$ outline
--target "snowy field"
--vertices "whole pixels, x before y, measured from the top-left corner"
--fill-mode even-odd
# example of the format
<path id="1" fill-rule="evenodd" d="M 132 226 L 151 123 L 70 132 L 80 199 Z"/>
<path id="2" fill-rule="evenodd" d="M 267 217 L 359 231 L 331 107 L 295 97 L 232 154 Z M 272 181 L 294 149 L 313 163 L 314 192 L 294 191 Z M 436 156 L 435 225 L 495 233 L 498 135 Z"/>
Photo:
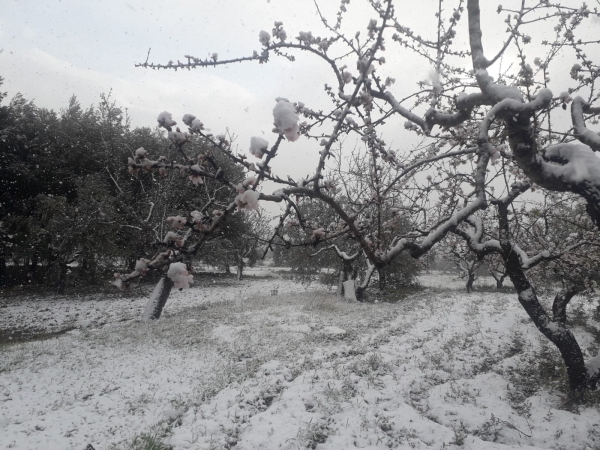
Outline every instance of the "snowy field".
<path id="1" fill-rule="evenodd" d="M 352 448 L 385 449 L 600 449 L 600 409 L 597 402 L 581 407 L 566 403 L 564 369 L 555 351 L 544 342 L 519 305 L 514 294 L 487 292 L 463 293 L 463 281 L 443 274 L 428 274 L 421 281 L 430 288 L 395 303 L 348 304 L 315 284 L 308 287 L 277 279 L 219 282 L 172 294 L 162 319 L 149 325 L 137 322 L 146 298 L 10 298 L 0 312 L 0 327 L 6 337 L 0 346 L 0 448 L 31 449 L 84 449 L 89 443 L 97 450 L 120 449 L 347 449 Z M 585 319 L 582 309 L 591 307 L 586 300 L 575 298 L 571 316 L 587 356 L 598 352 L 600 323 Z M 20 342 L 17 337 L 22 329 L 48 333 L 68 331 L 52 338 Z M 15 340 L 6 338 L 7 329 L 15 333 Z"/>

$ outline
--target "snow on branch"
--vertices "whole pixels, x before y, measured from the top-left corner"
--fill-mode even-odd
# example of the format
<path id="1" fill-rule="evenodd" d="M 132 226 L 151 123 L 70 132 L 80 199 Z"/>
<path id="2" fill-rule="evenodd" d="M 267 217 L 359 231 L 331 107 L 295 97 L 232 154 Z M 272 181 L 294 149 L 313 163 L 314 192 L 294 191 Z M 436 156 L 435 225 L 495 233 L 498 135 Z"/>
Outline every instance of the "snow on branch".
<path id="1" fill-rule="evenodd" d="M 594 151 L 600 151 L 600 135 L 588 129 L 585 124 L 583 114 L 590 109 L 590 105 L 584 101 L 583 97 L 577 96 L 573 101 L 571 108 L 571 115 L 575 133 L 580 142 L 590 147 Z"/>

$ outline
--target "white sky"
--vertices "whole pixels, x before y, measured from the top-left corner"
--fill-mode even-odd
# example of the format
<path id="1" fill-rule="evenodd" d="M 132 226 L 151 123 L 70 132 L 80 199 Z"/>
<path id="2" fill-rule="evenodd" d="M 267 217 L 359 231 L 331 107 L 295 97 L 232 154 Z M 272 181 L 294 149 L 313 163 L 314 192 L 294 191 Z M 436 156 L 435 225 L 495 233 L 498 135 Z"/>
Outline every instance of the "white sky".
<path id="1" fill-rule="evenodd" d="M 276 137 L 271 132 L 273 100 L 279 96 L 303 102 L 314 110 L 328 105 L 323 89 L 324 82 L 336 85 L 326 66 L 315 57 L 296 53 L 298 59 L 293 63 L 273 55 L 267 65 L 249 62 L 228 66 L 190 71 L 155 71 L 133 67 L 134 63 L 144 61 L 149 47 L 153 48 L 149 60 L 164 63 L 190 54 L 203 58 L 216 51 L 221 59 L 249 55 L 260 48 L 257 35 L 262 28 L 270 32 L 275 20 L 282 20 L 290 38 L 297 36 L 299 31 L 311 31 L 316 35 L 325 35 L 312 0 L 173 0 L 169 1 L 141 0 L 113 1 L 105 0 L 0 0 L 0 75 L 6 79 L 3 89 L 11 97 L 18 92 L 42 107 L 57 109 L 66 107 L 70 96 L 75 93 L 84 107 L 98 102 L 100 94 L 112 90 L 112 97 L 120 106 L 128 108 L 134 126 L 155 126 L 157 113 L 167 109 L 178 122 L 184 113 L 194 113 L 215 133 L 223 133 L 227 127 L 238 136 L 237 144 L 245 151 L 252 135 L 263 136 L 272 143 Z M 386 55 L 389 63 L 377 69 L 385 76 L 390 75 L 399 80 L 392 90 L 398 99 L 413 90 L 417 81 L 426 79 L 429 69 L 427 65 L 388 39 Z M 320 147 L 301 138 L 297 143 L 287 143 L 273 165 L 277 174 L 298 177 L 314 172 Z M 398 15 L 406 18 L 405 23 L 420 34 L 434 36 L 436 1 L 396 2 Z M 484 14 L 484 40 L 489 55 L 500 49 L 505 30 L 504 15 L 496 15 L 497 2 L 481 1 Z M 368 20 L 376 17 L 366 1 L 352 0 L 344 22 L 352 37 L 358 29 L 365 35 Z M 396 117 L 383 130 L 387 142 L 400 146 L 411 146 L 416 142 L 415 135 L 403 129 L 404 118 Z M 323 13 L 333 24 L 339 1 L 322 0 L 318 3 Z M 568 87 L 570 63 L 557 61 L 564 66 L 557 78 L 560 82 L 555 95 Z M 460 23 L 459 32 L 466 33 L 466 15 Z M 453 2 L 445 1 L 447 9 L 455 6 Z M 354 69 L 355 61 L 349 61 L 350 68 Z M 511 61 L 503 61 L 505 68 Z"/>

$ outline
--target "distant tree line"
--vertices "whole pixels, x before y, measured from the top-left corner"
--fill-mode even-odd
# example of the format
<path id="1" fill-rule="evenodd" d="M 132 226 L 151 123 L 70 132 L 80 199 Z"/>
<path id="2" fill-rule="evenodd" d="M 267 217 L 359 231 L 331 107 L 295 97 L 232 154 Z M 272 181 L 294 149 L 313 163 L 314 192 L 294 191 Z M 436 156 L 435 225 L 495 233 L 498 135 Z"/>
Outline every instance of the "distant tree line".
<path id="1" fill-rule="evenodd" d="M 132 127 L 128 114 L 106 95 L 101 95 L 98 105 L 83 108 L 74 95 L 60 112 L 39 107 L 19 94 L 8 101 L 6 93 L 0 93 L 0 287 L 38 283 L 63 294 L 69 284 L 101 284 L 111 280 L 113 271 L 132 269 L 141 252 L 151 247 L 159 251 L 168 226 L 164 219 L 184 211 L 218 208 L 231 201 L 229 193 L 212 180 L 194 184 L 178 173 L 159 173 L 141 170 L 131 174 L 127 162 L 140 146 L 171 161 L 175 156 L 176 149 L 157 129 Z M 266 220 L 256 216 L 236 214 L 219 230 L 198 260 L 229 271 L 229 265 L 241 266 L 255 262 L 258 239 L 253 230 Z M 243 171 L 224 159 L 221 164 L 230 166 L 229 174 L 238 182 L 244 179 Z"/>

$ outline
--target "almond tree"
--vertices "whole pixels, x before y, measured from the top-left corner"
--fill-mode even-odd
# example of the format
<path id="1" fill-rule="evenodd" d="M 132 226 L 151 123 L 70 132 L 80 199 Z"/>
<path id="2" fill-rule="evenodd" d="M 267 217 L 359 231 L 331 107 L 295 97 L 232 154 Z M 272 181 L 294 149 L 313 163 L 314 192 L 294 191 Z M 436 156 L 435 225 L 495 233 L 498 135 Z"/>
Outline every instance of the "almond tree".
<path id="1" fill-rule="evenodd" d="M 472 292 L 474 283 L 477 277 L 477 272 L 483 263 L 483 260 L 479 258 L 477 254 L 473 253 L 463 241 L 449 238 L 448 237 L 443 246 L 443 250 L 441 254 L 446 258 L 452 261 L 459 271 L 459 277 L 462 279 L 466 279 L 466 289 L 468 293 Z"/>
<path id="2" fill-rule="evenodd" d="M 273 108 L 275 142 L 271 145 L 261 137 L 251 138 L 250 153 L 261 161 L 256 164 L 230 148 L 227 138 L 206 133 L 200 120 L 187 113 L 182 119 L 189 129 L 182 133 L 168 112 L 157 117 L 182 156 L 180 163 L 150 159 L 145 153 L 130 162 L 131 169 L 180 170 L 194 182 L 206 177 L 219 181 L 238 196 L 217 214 L 194 213 L 189 217 L 172 218 L 172 222 L 181 233 L 168 236 L 169 249 L 148 260 L 143 260 L 132 274 L 118 276 L 118 283 L 125 285 L 149 270 L 169 266 L 167 277 L 178 286 L 186 286 L 191 279 L 181 261 L 198 252 L 214 230 L 238 209 L 256 209 L 259 200 L 281 203 L 284 208 L 278 224 L 266 243 L 265 252 L 278 242 L 285 243 L 284 226 L 287 220 L 299 220 L 298 199 L 306 198 L 321 202 L 337 215 L 339 227 L 331 232 L 324 223 L 313 225 L 322 242 L 348 234 L 357 242 L 369 263 L 381 274 L 402 253 L 418 259 L 453 231 L 466 240 L 473 251 L 500 254 L 522 305 L 540 331 L 559 349 L 567 366 L 572 391 L 581 391 L 597 385 L 600 364 L 585 365 L 580 347 L 568 328 L 545 313 L 525 272 L 542 260 L 558 260 L 557 254 L 543 252 L 531 257 L 524 251 L 515 251 L 508 214 L 514 199 L 534 184 L 547 190 L 575 194 L 586 202 L 587 215 L 600 228 L 600 160 L 594 152 L 600 150 L 600 139 L 585 122 L 600 112 L 593 104 L 597 94 L 595 85 L 600 69 L 585 51 L 597 47 L 599 40 L 585 36 L 580 25 L 599 16 L 597 9 L 591 10 L 584 4 L 575 7 L 543 1 L 529 5 L 523 0 L 514 8 L 497 7 L 498 14 L 508 14 L 499 29 L 507 30 L 506 39 L 491 56 L 484 52 L 481 8 L 479 0 L 466 0 L 467 23 L 462 22 L 465 1 L 439 2 L 430 38 L 408 28 L 411 13 L 404 7 L 396 12 L 394 0 L 367 1 L 373 15 L 365 30 L 354 33 L 342 28 L 349 1 L 342 0 L 335 24 L 321 15 L 322 36 L 301 30 L 292 39 L 279 21 L 270 32 L 260 31 L 261 50 L 247 56 L 221 61 L 216 53 L 204 60 L 187 54 L 183 61 L 156 64 L 146 61 L 138 66 L 154 69 L 182 70 L 246 62 L 268 63 L 272 55 L 293 60 L 295 52 L 308 52 L 332 70 L 324 92 L 332 107 L 326 110 L 279 97 Z M 333 151 L 350 138 L 357 139 L 371 163 L 370 175 L 374 188 L 354 204 L 344 204 L 330 191 Z M 269 163 L 300 139 L 312 142 L 319 157 L 314 172 L 300 181 L 273 172 Z M 397 230 L 384 239 L 377 215 L 369 214 L 372 204 L 393 202 L 401 204 L 407 215 L 408 231 Z M 552 94 L 550 73 L 558 54 L 578 60 L 571 68 L 572 85 L 558 95 Z M 498 240 L 480 234 L 477 215 L 492 203 L 498 208 Z M 402 124 L 418 141 L 411 146 L 394 147 L 384 140 L 385 124 Z M 220 152 L 249 172 L 245 182 L 235 184 L 215 161 L 213 153 Z M 409 78 L 414 74 L 392 60 L 414 53 L 432 68 L 426 78 Z M 208 148 L 199 155 L 188 156 L 183 148 L 192 139 L 200 139 Z M 258 188 L 268 179 L 282 188 L 269 195 Z M 561 122 L 559 113 L 570 103 L 571 125 Z M 503 57 L 514 59 L 518 63 L 505 71 L 498 68 Z M 382 182 L 383 166 L 394 169 L 394 175 Z M 156 299 L 169 290 L 158 285 Z M 512 189 L 506 173 L 517 179 Z"/>
<path id="3" fill-rule="evenodd" d="M 513 232 L 515 221 L 510 219 L 510 208 L 517 197 L 531 188 L 527 183 L 516 182 L 506 196 L 493 200 L 498 216 L 498 234 L 494 237 L 488 235 L 481 220 L 469 221 L 454 230 L 457 235 L 463 237 L 473 252 L 482 258 L 489 254 L 495 253 L 502 257 L 509 276 L 518 293 L 519 301 L 540 332 L 554 344 L 560 352 L 567 369 L 571 391 L 581 392 L 591 388 L 595 388 L 600 380 L 600 372 L 597 367 L 600 358 L 597 357 L 585 363 L 583 352 L 574 334 L 566 322 L 566 306 L 573 296 L 568 289 L 558 294 L 555 298 L 552 310 L 552 316 L 546 311 L 540 302 L 529 271 L 533 271 L 542 264 L 549 263 L 557 267 L 561 263 L 578 258 L 580 254 L 592 251 L 597 254 L 597 248 L 600 242 L 594 233 L 562 241 L 558 245 L 543 245 L 539 242 L 517 242 L 514 238 L 519 235 Z M 583 284 L 583 277 L 562 278 L 563 283 L 570 285 L 575 280 Z M 585 272 L 598 265 L 598 259 L 592 259 L 589 268 L 582 268 Z"/>

